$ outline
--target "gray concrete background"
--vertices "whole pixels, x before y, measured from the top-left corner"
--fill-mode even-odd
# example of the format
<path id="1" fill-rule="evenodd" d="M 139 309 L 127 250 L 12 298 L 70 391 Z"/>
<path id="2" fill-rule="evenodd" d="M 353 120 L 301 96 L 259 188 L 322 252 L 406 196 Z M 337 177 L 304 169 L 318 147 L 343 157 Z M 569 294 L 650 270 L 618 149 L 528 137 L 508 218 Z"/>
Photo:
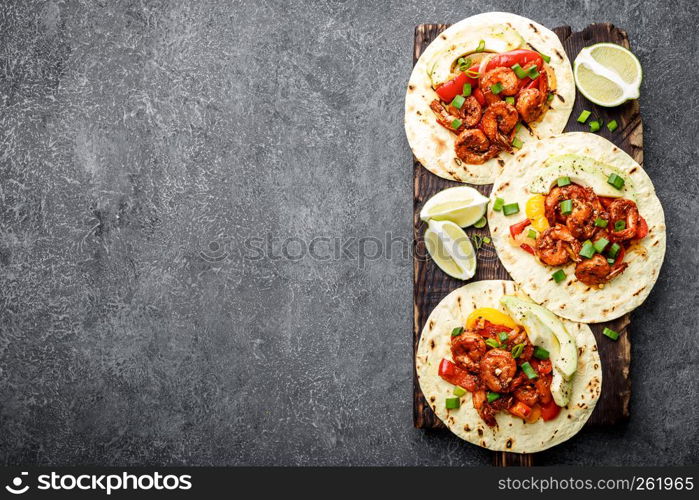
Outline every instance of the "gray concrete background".
<path id="1" fill-rule="evenodd" d="M 666 210 L 669 252 L 659 280 L 648 301 L 633 315 L 633 416 L 628 426 L 585 432 L 539 457 L 542 464 L 684 464 L 697 462 L 697 243 L 697 101 L 695 89 L 699 11 L 696 2 L 558 2 L 405 1 L 365 2 L 2 2 L 0 17 L 0 458 L 3 463 L 78 464 L 488 464 L 490 454 L 444 433 L 416 431 L 411 424 L 411 262 L 396 246 L 390 256 L 359 263 L 357 237 L 411 238 L 411 156 L 402 128 L 403 93 L 410 72 L 413 26 L 422 22 L 453 22 L 486 9 L 522 13 L 550 27 L 568 23 L 578 30 L 593 21 L 610 21 L 627 30 L 646 71 L 641 102 L 645 126 L 646 166 Z M 298 242 L 287 247 L 292 258 L 279 257 L 284 238 L 350 240 L 349 250 L 338 259 L 297 258 Z M 325 257 L 335 244 L 322 240 L 315 249 Z"/>

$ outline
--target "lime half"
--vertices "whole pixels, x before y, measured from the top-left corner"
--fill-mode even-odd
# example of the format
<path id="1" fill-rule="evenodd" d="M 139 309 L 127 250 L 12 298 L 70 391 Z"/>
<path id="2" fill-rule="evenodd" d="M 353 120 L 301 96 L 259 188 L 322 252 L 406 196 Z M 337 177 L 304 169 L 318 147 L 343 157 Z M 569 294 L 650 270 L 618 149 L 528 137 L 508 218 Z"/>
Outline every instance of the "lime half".
<path id="1" fill-rule="evenodd" d="M 460 227 L 466 227 L 474 224 L 484 215 L 489 199 L 473 188 L 468 186 L 458 186 L 441 191 L 429 199 L 423 207 L 420 213 L 420 217 L 423 221 L 434 220 L 448 220 L 453 222 Z"/>
<path id="2" fill-rule="evenodd" d="M 642 69 L 639 60 L 628 49 L 612 43 L 600 43 L 582 49 L 574 61 L 573 68 L 575 80 L 578 90 L 588 99 L 596 104 L 607 107 L 617 106 L 630 99 L 635 99 L 639 97 L 642 78 Z"/>
<path id="3" fill-rule="evenodd" d="M 450 221 L 440 221 L 430 220 L 424 238 L 427 250 L 434 261 L 445 273 L 454 278 L 464 280 L 472 278 L 476 270 L 476 254 L 470 239 L 458 225 Z"/>

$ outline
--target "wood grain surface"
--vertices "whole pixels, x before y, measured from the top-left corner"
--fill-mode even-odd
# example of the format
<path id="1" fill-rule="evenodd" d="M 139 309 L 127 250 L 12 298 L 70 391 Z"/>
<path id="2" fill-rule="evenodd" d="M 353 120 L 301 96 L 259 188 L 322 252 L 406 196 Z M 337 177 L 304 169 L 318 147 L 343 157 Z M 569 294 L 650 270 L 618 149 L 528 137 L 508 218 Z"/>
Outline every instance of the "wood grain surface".
<path id="1" fill-rule="evenodd" d="M 432 309 L 449 293 L 466 283 L 450 277 L 440 270 L 427 255 L 423 239 L 426 224 L 419 219 L 419 211 L 426 200 L 443 189 L 461 184 L 443 179 L 429 172 L 414 159 L 413 164 L 415 252 L 413 266 L 414 316 L 413 345 L 415 354 L 423 326 Z M 603 368 L 603 381 L 602 394 L 586 426 L 613 425 L 628 419 L 631 390 L 630 363 L 629 314 L 614 321 L 590 325 L 596 337 Z M 604 125 L 598 134 L 610 140 L 633 157 L 639 164 L 643 165 L 642 130 L 639 103 L 635 100 L 618 107 L 609 109 L 592 104 L 578 92 L 565 132 L 589 131 L 589 126 L 575 122 L 582 109 L 589 110 L 605 123 L 615 118 L 619 126 L 612 134 Z M 582 48 L 600 42 L 610 42 L 629 47 L 627 33 L 607 23 L 592 24 L 580 32 L 574 32 L 567 26 L 553 29 L 560 39 L 571 63 Z M 472 281 L 490 279 L 510 279 L 509 275 L 498 259 L 492 244 L 484 244 L 478 252 L 478 268 Z M 413 417 L 415 428 L 445 428 L 424 399 L 414 372 Z M 415 63 L 424 49 L 450 25 L 438 24 L 423 24 L 415 28 L 413 63 Z M 495 453 L 494 465 L 533 465 L 532 455 L 516 455 L 508 453 Z M 605 325 L 621 333 L 617 342 L 612 341 L 601 334 Z M 482 229 L 470 228 L 466 230 L 469 235 L 489 236 L 488 226 Z M 483 194 L 489 195 L 493 185 L 474 186 Z"/>

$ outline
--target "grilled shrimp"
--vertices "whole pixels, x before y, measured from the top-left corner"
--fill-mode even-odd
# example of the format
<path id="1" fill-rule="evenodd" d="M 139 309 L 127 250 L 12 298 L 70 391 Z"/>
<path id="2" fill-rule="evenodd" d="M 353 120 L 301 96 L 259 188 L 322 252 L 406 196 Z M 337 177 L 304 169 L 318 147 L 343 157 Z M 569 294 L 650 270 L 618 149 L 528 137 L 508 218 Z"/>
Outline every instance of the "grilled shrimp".
<path id="1" fill-rule="evenodd" d="M 517 367 L 516 363 L 509 351 L 498 349 L 490 349 L 482 359 L 480 365 L 480 378 L 491 391 L 498 392 L 506 392 L 516 373 Z"/>
<path id="2" fill-rule="evenodd" d="M 494 103 L 487 108 L 483 115 L 481 123 L 481 127 L 487 138 L 510 152 L 512 148 L 511 145 L 513 137 L 513 132 L 519 119 L 516 109 L 511 105 L 503 101 L 499 101 Z"/>
<path id="3" fill-rule="evenodd" d="M 435 99 L 430 103 L 430 107 L 437 116 L 437 122 L 445 128 L 457 134 L 466 129 L 467 127 L 456 113 L 452 114 L 451 111 L 457 112 L 458 110 L 450 106 L 448 111 L 440 101 Z M 457 128 L 453 128 L 452 125 L 457 118 L 462 124 Z"/>
<path id="4" fill-rule="evenodd" d="M 528 384 L 517 387 L 514 392 L 514 397 L 519 401 L 529 406 L 533 406 L 537 403 L 539 399 L 539 395 L 536 387 L 532 384 Z"/>
<path id="5" fill-rule="evenodd" d="M 524 121 L 528 123 L 538 120 L 544 111 L 546 107 L 548 95 L 548 77 L 544 70 L 540 75 L 538 86 L 521 90 L 517 96 L 516 104 L 516 108 Z"/>
<path id="6" fill-rule="evenodd" d="M 512 96 L 516 95 L 519 89 L 519 80 L 512 69 L 504 67 L 497 67 L 485 73 L 481 78 L 479 83 L 479 87 L 482 91 L 488 105 L 501 100 L 501 96 Z M 492 93 L 491 86 L 498 84 L 503 88 L 498 94 Z"/>
<path id="7" fill-rule="evenodd" d="M 491 143 L 481 129 L 469 129 L 460 133 L 455 142 L 455 150 L 457 157 L 467 164 L 481 164 L 494 157 L 502 150 L 499 147 Z"/>
<path id="8" fill-rule="evenodd" d="M 472 397 L 473 405 L 479 415 L 488 426 L 493 427 L 497 425 L 495 418 L 495 412 L 494 410 L 487 401 L 486 390 L 479 390 L 474 392 Z"/>
<path id="9" fill-rule="evenodd" d="M 553 225 L 557 222 L 565 223 L 568 216 L 561 215 L 560 210 L 560 202 L 570 199 L 590 203 L 594 211 L 601 212 L 602 206 L 597 196 L 591 188 L 585 188 L 576 184 L 572 184 L 564 187 L 554 187 L 545 198 L 545 215 L 550 224 Z"/>
<path id="10" fill-rule="evenodd" d="M 454 362 L 461 367 L 471 372 L 478 372 L 480 360 L 486 352 L 487 347 L 482 337 L 476 334 L 469 332 L 465 332 L 460 335 L 451 338 L 451 351 Z"/>
<path id="11" fill-rule="evenodd" d="M 578 254 L 581 248 L 581 244 L 570 232 L 566 226 L 558 224 L 547 229 L 537 237 L 535 248 L 536 254 L 544 263 L 553 266 L 558 266 L 566 264 L 569 260 L 578 261 L 580 258 Z"/>
<path id="12" fill-rule="evenodd" d="M 592 258 L 584 260 L 578 263 L 575 270 L 575 274 L 578 280 L 589 286 L 596 286 L 608 282 L 625 270 L 628 265 L 627 263 L 616 263 L 612 267 L 602 255 L 596 253 Z"/>
<path id="13" fill-rule="evenodd" d="M 640 222 L 640 215 L 636 204 L 632 201 L 628 199 L 617 199 L 612 202 L 609 207 L 610 221 L 610 241 L 620 242 L 634 238 L 636 236 Z M 616 222 L 624 220 L 626 224 L 625 229 L 618 231 L 613 230 Z"/>
<path id="14" fill-rule="evenodd" d="M 570 232 L 575 238 L 583 240 L 591 238 L 594 233 L 596 228 L 594 224 L 596 216 L 596 212 L 593 207 L 592 203 L 576 199 L 572 199 L 572 212 L 567 218 L 566 225 Z"/>

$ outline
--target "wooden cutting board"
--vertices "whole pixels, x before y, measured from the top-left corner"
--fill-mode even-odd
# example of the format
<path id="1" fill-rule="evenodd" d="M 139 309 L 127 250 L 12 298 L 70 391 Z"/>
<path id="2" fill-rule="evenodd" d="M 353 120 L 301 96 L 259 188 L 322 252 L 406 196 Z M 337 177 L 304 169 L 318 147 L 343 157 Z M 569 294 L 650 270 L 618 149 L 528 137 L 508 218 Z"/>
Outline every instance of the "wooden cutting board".
<path id="1" fill-rule="evenodd" d="M 413 162 L 414 201 L 414 228 L 415 250 L 413 264 L 414 317 L 413 336 L 413 355 L 416 351 L 422 329 L 431 311 L 447 294 L 466 283 L 446 275 L 428 258 L 423 239 L 426 224 L 420 220 L 419 213 L 424 202 L 443 189 L 462 184 L 440 178 L 421 166 L 414 157 Z M 629 403 L 631 392 L 630 369 L 630 343 L 629 332 L 630 318 L 628 314 L 614 321 L 590 325 L 597 341 L 603 369 L 603 383 L 601 396 L 586 426 L 612 426 L 629 418 Z M 576 119 L 584 108 L 591 111 L 607 123 L 614 118 L 620 126 L 612 133 L 604 125 L 598 133 L 631 155 L 639 164 L 643 165 L 642 126 L 638 101 L 632 101 L 616 108 L 608 109 L 592 104 L 578 92 L 565 132 L 589 131 L 589 126 L 577 123 Z M 571 62 L 582 48 L 600 42 L 612 42 L 629 48 L 627 33 L 607 23 L 591 25 L 579 32 L 574 32 L 567 25 L 552 30 L 558 35 Z M 498 259 L 492 244 L 484 244 L 478 252 L 478 268 L 473 281 L 492 279 L 510 279 L 509 275 Z M 424 399 L 414 371 L 413 418 L 415 427 L 428 429 L 445 428 Z M 450 26 L 443 24 L 424 24 L 416 27 L 414 44 L 413 65 L 432 40 Z M 533 456 L 499 452 L 494 454 L 494 464 L 499 465 L 533 465 Z M 621 333 L 618 341 L 612 341 L 601 333 L 605 326 Z M 488 226 L 482 229 L 470 228 L 466 230 L 469 235 L 489 236 Z M 474 186 L 487 197 L 493 185 Z"/>

